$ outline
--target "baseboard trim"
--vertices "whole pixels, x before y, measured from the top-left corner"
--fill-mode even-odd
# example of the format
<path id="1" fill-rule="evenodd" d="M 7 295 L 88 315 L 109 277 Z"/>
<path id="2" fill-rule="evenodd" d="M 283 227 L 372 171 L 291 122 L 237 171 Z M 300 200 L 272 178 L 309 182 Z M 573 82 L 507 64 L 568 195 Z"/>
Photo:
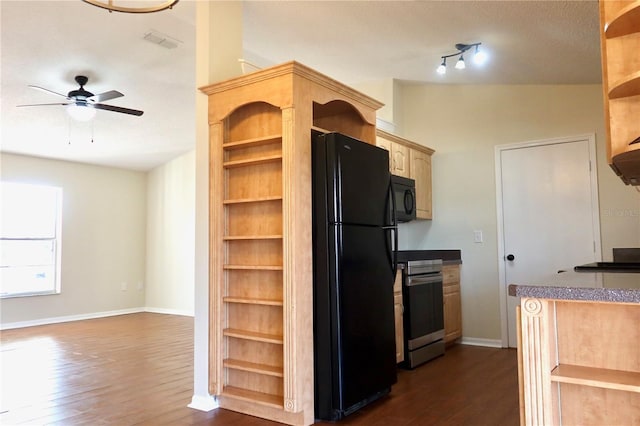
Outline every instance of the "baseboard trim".
<path id="1" fill-rule="evenodd" d="M 100 318 L 135 313 L 145 312 L 144 308 L 138 307 L 140 308 L 132 308 L 119 310 L 107 311 L 83 314 L 45 318 L 41 319 L 0 324 L 0 330 L 5 330 L 28 327 L 52 324 L 75 321 Z"/>
<path id="2" fill-rule="evenodd" d="M 198 410 L 207 412 L 218 408 L 219 406 L 218 401 L 214 397 L 209 395 L 205 396 L 199 395 L 193 395 L 191 403 L 187 405 L 187 407 Z"/>
<path id="3" fill-rule="evenodd" d="M 149 307 L 145 307 L 144 310 L 145 312 L 165 314 L 176 315 L 187 316 L 194 317 L 194 310 L 190 311 L 173 309 L 161 308 Z"/>
<path id="4" fill-rule="evenodd" d="M 462 337 L 460 343 L 462 344 L 474 346 L 479 346 L 497 348 L 502 348 L 502 344 L 501 340 L 497 339 L 493 339 L 473 338 Z"/>

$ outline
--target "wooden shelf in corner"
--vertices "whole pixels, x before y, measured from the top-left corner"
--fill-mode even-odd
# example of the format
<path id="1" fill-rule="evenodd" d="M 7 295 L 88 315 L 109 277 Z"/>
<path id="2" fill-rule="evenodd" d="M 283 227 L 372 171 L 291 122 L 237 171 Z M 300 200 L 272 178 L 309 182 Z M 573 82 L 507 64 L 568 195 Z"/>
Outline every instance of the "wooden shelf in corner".
<path id="1" fill-rule="evenodd" d="M 257 305 L 274 306 L 283 306 L 283 300 L 262 299 L 239 297 L 228 296 L 223 298 L 224 303 L 254 304 Z"/>
<path id="2" fill-rule="evenodd" d="M 252 331 L 228 328 L 223 330 L 223 335 L 229 337 L 233 337 L 241 339 L 277 344 L 283 344 L 283 336 L 263 333 L 254 332 Z"/>
<path id="3" fill-rule="evenodd" d="M 225 386 L 223 389 L 222 396 L 260 404 L 280 409 L 284 408 L 284 399 L 282 396 L 263 393 L 249 390 L 230 386 Z"/>
<path id="4" fill-rule="evenodd" d="M 223 240 L 227 241 L 250 240 L 260 240 L 279 239 L 283 239 L 282 235 L 248 235 L 244 236 L 227 236 L 223 237 Z"/>
<path id="5" fill-rule="evenodd" d="M 230 265 L 228 264 L 223 266 L 223 269 L 228 270 L 263 270 L 282 271 L 284 266 L 280 265 Z"/>
<path id="6" fill-rule="evenodd" d="M 616 99 L 628 97 L 638 95 L 640 95 L 640 71 L 638 71 L 617 82 L 613 85 L 609 91 L 609 99 Z"/>
<path id="7" fill-rule="evenodd" d="M 640 0 L 632 3 L 622 9 L 612 18 L 604 32 L 607 39 L 615 38 L 640 32 Z"/>
<path id="8" fill-rule="evenodd" d="M 282 138 L 282 134 L 277 134 L 275 135 L 268 135 L 261 137 L 229 142 L 222 144 L 223 148 L 228 150 L 246 148 L 253 146 L 257 146 L 264 145 L 276 142 L 281 142 Z"/>
<path id="9" fill-rule="evenodd" d="M 613 370 L 580 366 L 574 365 L 560 364 L 551 373 L 551 382 L 566 383 L 587 386 L 640 393 L 640 373 L 636 372 Z"/>
<path id="10" fill-rule="evenodd" d="M 230 359 L 225 359 L 223 362 L 223 366 L 227 368 L 262 374 L 272 376 L 279 377 L 283 377 L 283 368 L 258 363 L 254 363 L 240 360 Z"/>
<path id="11" fill-rule="evenodd" d="M 232 204 L 255 203 L 267 202 L 274 201 L 282 201 L 283 197 L 281 196 L 269 196 L 265 197 L 246 198 L 236 199 L 228 199 L 223 201 L 223 204 L 229 205 Z"/>
<path id="12" fill-rule="evenodd" d="M 273 155 L 253 158 L 241 160 L 228 161 L 223 163 L 223 168 L 232 168 L 263 164 L 274 162 L 282 162 L 282 155 L 280 154 L 278 155 Z"/>

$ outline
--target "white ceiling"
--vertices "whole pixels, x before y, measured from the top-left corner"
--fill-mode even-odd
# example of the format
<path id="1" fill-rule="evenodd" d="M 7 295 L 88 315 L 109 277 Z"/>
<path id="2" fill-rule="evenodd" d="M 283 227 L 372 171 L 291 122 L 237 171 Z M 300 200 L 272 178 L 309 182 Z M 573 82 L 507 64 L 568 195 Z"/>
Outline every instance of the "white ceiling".
<path id="1" fill-rule="evenodd" d="M 195 1 L 181 0 L 173 10 L 141 15 L 110 13 L 77 0 L 57 1 L 1 1 L 0 5 L 1 23 L 0 113 L 3 151 L 141 170 L 149 170 L 195 147 Z M 348 84 L 390 79 L 437 84 L 596 84 L 601 82 L 597 1 L 475 1 L 268 1 L 245 2 L 243 23 L 245 59 L 262 66 L 296 60 Z M 19 104 L 58 102 L 64 99 L 26 87 L 31 83 L 63 94 L 78 87 L 72 78 L 80 73 L 90 78 L 85 88 L 95 94 L 117 89 L 126 96 L 105 103 L 146 111 L 140 118 L 101 110 L 91 124 L 69 121 L 62 106 L 15 108 Z M 445 77 L 434 73 L 441 56 L 455 52 L 454 44 L 481 42 L 491 59 L 481 70 L 470 65 L 463 72 L 450 67 Z M 144 34 L 153 29 L 180 41 L 176 49 L 166 49 L 143 40 Z"/>

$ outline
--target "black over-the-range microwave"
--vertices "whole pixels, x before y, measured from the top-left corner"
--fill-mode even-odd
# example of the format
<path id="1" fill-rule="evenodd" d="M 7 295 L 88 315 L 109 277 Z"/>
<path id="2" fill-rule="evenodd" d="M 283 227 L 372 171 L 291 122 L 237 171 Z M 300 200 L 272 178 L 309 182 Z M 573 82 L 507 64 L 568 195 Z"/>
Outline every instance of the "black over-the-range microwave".
<path id="1" fill-rule="evenodd" d="M 396 209 L 396 218 L 398 222 L 407 222 L 416 219 L 416 207 L 415 184 L 415 180 L 395 175 L 391 175 L 391 179 Z"/>

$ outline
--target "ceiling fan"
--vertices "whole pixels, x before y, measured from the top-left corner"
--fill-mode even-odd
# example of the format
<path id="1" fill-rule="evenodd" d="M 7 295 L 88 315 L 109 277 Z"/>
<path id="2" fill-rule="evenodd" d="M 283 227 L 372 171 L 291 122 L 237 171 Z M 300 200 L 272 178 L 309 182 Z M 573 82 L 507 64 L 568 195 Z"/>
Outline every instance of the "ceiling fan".
<path id="1" fill-rule="evenodd" d="M 36 89 L 65 98 L 67 102 L 22 105 L 17 105 L 18 107 L 59 105 L 66 106 L 68 111 L 72 117 L 81 120 L 90 120 L 95 114 L 95 110 L 98 109 L 139 116 L 143 115 L 143 111 L 115 106 L 101 103 L 101 102 L 125 96 L 118 91 L 114 90 L 109 91 L 99 94 L 94 94 L 84 89 L 84 85 L 88 82 L 88 77 L 80 75 L 75 77 L 75 81 L 79 84 L 79 88 L 71 91 L 66 95 L 41 87 L 33 85 L 29 85 L 28 87 Z"/>

